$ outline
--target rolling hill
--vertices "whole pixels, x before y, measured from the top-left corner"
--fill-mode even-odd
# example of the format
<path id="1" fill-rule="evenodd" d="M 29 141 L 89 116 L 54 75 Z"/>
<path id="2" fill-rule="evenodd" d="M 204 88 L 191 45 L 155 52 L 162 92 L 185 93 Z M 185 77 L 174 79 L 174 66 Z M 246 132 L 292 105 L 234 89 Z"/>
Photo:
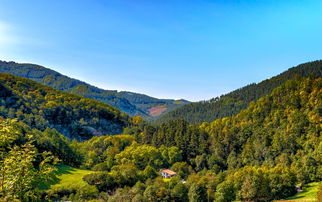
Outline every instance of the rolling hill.
<path id="1" fill-rule="evenodd" d="M 322 178 L 321 140 L 322 104 L 322 78 L 311 78 L 316 76 L 314 67 L 306 78 L 296 74 L 266 95 L 249 104 L 245 109 L 233 116 L 221 118 L 211 122 L 205 122 L 201 124 L 189 124 L 185 121 L 176 119 L 158 125 L 151 123 L 131 124 L 129 117 L 115 108 L 100 102 L 54 89 L 31 80 L 6 74 L 0 74 L 0 142 L 5 149 L 1 151 L 5 159 L 0 167 L 6 193 L 0 191 L 0 199 L 10 199 L 15 197 L 24 201 L 30 200 L 29 194 L 31 190 L 37 199 L 67 200 L 74 201 L 100 200 L 107 201 L 160 201 L 195 201 L 194 198 L 224 201 L 270 201 L 284 199 L 296 194 L 296 185 L 303 185 L 314 182 L 320 182 Z M 113 131 L 126 126 L 130 132 L 122 135 L 93 137 L 93 132 Z M 177 172 L 178 176 L 164 181 L 157 171 L 165 167 Z M 304 186 L 304 192 L 288 199 L 299 199 L 303 197 L 314 200 L 315 191 Z M 53 171 L 54 165 L 43 164 L 54 157 L 61 159 L 63 164 L 55 167 L 59 170 Z M 69 141 L 53 129 L 65 134 L 85 141 Z M 26 179 L 30 180 L 30 190 L 24 190 L 21 181 Z M 11 184 L 23 190 L 17 192 Z M 47 180 L 44 176 L 49 174 L 54 175 Z M 49 172 L 42 172 L 45 165 Z M 38 184 L 43 192 L 37 192 Z M 24 163 L 29 160 L 29 167 Z"/>
<path id="2" fill-rule="evenodd" d="M 214 98 L 208 101 L 204 101 L 191 103 L 164 114 L 156 121 L 159 122 L 164 122 L 168 120 L 175 119 L 183 119 L 191 123 L 201 123 L 206 121 L 209 122 L 219 118 L 235 115 L 245 108 L 253 101 L 255 101 L 262 97 L 271 93 L 273 89 L 284 83 L 286 80 L 302 77 L 306 77 L 317 78 L 322 77 L 322 60 L 317 60 L 319 61 L 310 62 L 298 65 L 298 66 L 291 68 L 284 72 L 276 76 L 258 83 L 254 83 L 241 88 L 222 96 Z"/>
<path id="3" fill-rule="evenodd" d="M 58 90 L 64 91 L 85 97 L 97 100 L 113 106 L 121 110 L 131 116 L 139 115 L 147 119 L 153 119 L 162 114 L 175 109 L 190 102 L 184 100 L 158 99 L 142 94 L 124 91 L 119 92 L 115 90 L 104 90 L 91 85 L 79 80 L 68 77 L 57 72 L 39 65 L 30 64 L 0 61 L 0 73 L 6 73 L 34 80 L 42 84 L 50 86 Z M 158 113 L 151 113 L 155 107 L 161 107 L 164 109 Z"/>
<path id="4" fill-rule="evenodd" d="M 98 136 L 108 134 L 118 134 L 122 132 L 124 127 L 130 125 L 129 117 L 116 108 L 104 103 L 92 99 L 86 98 L 62 91 L 58 91 L 50 87 L 38 83 L 29 79 L 19 77 L 8 74 L 0 73 L 0 116 L 5 118 L 16 119 L 23 122 L 32 127 L 42 131 L 48 128 L 54 128 L 59 132 L 72 139 L 84 140 L 89 139 L 94 136 Z"/>

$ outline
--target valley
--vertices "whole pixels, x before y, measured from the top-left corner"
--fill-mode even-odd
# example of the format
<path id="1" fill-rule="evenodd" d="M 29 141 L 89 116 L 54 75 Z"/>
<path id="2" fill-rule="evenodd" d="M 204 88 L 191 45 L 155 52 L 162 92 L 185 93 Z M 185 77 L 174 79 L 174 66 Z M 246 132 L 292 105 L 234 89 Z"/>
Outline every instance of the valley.
<path id="1" fill-rule="evenodd" d="M 79 85 L 69 92 L 60 91 L 32 80 L 0 72 L 0 133 L 1 153 L 0 196 L 4 201 L 19 200 L 58 200 L 87 201 L 91 200 L 106 201 L 202 201 L 208 200 L 223 201 L 268 201 L 284 199 L 291 200 L 318 200 L 322 187 L 319 183 L 322 179 L 321 173 L 322 165 L 321 153 L 322 143 L 321 129 L 322 105 L 322 61 L 315 61 L 297 66 L 277 76 L 257 84 L 253 84 L 207 102 L 193 103 L 189 104 L 184 101 L 162 101 L 177 104 L 186 103 L 172 112 L 183 109 L 178 115 L 187 112 L 186 117 L 199 117 L 201 112 L 208 106 L 207 112 L 213 112 L 212 106 L 222 106 L 213 111 L 218 115 L 227 113 L 233 115 L 193 124 L 182 118 L 173 118 L 154 123 L 146 121 L 139 115 L 131 117 L 114 106 L 79 95 L 89 86 Z M 125 98 L 153 116 L 158 116 L 168 109 L 169 105 L 158 105 L 156 101 L 143 95 L 121 92 Z M 171 172 L 171 177 L 164 179 L 160 172 L 163 168 Z M 302 193 L 296 194 L 296 187 L 299 183 L 305 188 Z M 150 100 L 149 105 L 142 104 L 142 97 Z M 194 111 L 186 111 L 186 107 L 195 107 Z"/>

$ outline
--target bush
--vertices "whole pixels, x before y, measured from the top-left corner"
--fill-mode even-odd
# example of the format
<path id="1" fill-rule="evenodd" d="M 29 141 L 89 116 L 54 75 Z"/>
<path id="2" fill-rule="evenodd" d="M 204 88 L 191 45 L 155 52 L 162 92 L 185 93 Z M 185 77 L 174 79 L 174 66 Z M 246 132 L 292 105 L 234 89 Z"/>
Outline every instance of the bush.
<path id="1" fill-rule="evenodd" d="M 57 188 L 53 190 L 48 191 L 47 194 L 47 198 L 54 199 L 58 199 L 66 197 L 70 197 L 70 195 L 74 195 L 77 191 L 77 190 L 73 188 L 64 187 L 62 188 Z"/>
<path id="2" fill-rule="evenodd" d="M 95 185 L 99 191 L 106 191 L 112 189 L 115 185 L 115 181 L 114 179 L 109 173 L 105 172 L 103 173 L 97 173 L 89 174 L 84 176 L 83 179 L 85 181 L 90 185 Z"/>
<path id="3" fill-rule="evenodd" d="M 102 163 L 97 164 L 91 169 L 94 171 L 110 171 L 111 167 L 110 168 L 106 162 L 102 162 Z"/>
<path id="4" fill-rule="evenodd" d="M 84 186 L 78 190 L 73 199 L 70 200 L 80 200 L 78 199 L 85 200 L 90 200 L 95 198 L 99 195 L 99 191 L 98 190 L 95 186 L 91 185 L 86 185 Z"/>

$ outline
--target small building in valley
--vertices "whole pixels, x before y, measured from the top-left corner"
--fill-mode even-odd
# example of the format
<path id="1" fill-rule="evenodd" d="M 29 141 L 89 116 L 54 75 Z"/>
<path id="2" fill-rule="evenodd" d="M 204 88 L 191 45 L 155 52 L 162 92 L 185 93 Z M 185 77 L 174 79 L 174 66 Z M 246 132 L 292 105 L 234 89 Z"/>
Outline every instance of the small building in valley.
<path id="1" fill-rule="evenodd" d="M 177 175 L 177 173 L 169 169 L 162 169 L 160 172 L 163 177 L 166 178 L 170 178 Z"/>

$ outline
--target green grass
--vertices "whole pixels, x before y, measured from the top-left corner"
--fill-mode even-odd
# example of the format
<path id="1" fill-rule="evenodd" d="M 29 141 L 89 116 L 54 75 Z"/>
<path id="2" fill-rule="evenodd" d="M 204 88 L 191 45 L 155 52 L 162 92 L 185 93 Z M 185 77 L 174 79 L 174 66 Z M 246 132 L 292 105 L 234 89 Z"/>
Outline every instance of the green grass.
<path id="1" fill-rule="evenodd" d="M 317 201 L 316 197 L 317 197 L 318 186 L 322 184 L 322 182 L 312 182 L 314 183 L 310 183 L 304 186 L 303 191 L 303 192 L 297 194 L 282 201 L 289 202 L 294 201 L 304 202 L 308 202 L 313 201 L 311 202 Z"/>
<path id="2" fill-rule="evenodd" d="M 48 191 L 53 190 L 59 190 L 67 188 L 70 189 L 78 189 L 78 188 L 87 184 L 82 178 L 86 175 L 92 173 L 96 172 L 94 171 L 82 169 L 79 169 L 64 165 L 58 165 L 57 168 L 56 175 L 57 177 L 46 184 L 42 185 L 41 189 Z"/>

